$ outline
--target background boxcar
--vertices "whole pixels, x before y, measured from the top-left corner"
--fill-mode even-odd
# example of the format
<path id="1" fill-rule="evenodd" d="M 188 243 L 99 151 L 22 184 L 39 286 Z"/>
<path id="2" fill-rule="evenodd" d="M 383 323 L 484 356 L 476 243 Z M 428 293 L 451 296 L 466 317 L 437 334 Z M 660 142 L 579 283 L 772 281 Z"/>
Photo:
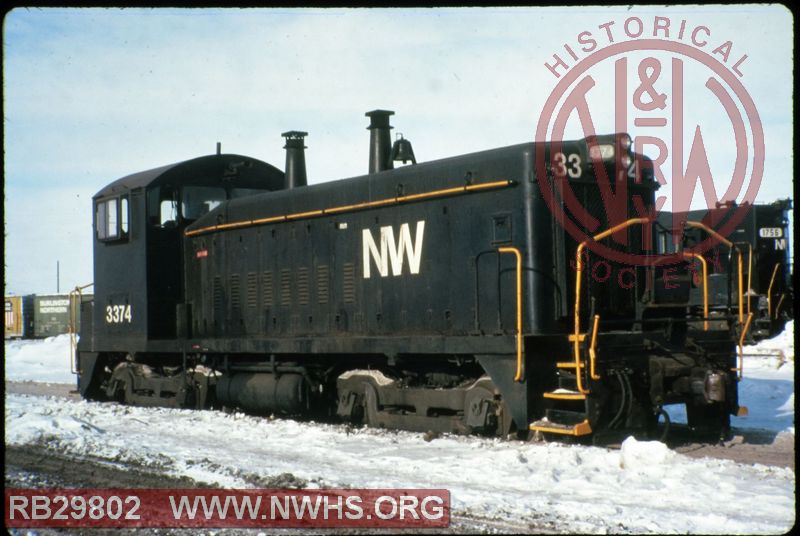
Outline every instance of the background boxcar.
<path id="1" fill-rule="evenodd" d="M 66 333 L 70 331 L 70 300 L 78 300 L 77 296 L 71 297 L 67 294 L 56 294 L 54 295 L 38 295 L 32 297 L 33 309 L 33 326 L 32 337 L 37 338 L 44 338 Z M 75 315 L 77 320 L 76 331 L 80 330 L 80 315 Z M 83 295 L 83 301 L 92 300 L 92 295 Z"/>
<path id="2" fill-rule="evenodd" d="M 32 334 L 32 296 L 5 296 L 4 303 L 5 318 L 4 323 L 4 335 L 6 339 L 28 337 Z"/>

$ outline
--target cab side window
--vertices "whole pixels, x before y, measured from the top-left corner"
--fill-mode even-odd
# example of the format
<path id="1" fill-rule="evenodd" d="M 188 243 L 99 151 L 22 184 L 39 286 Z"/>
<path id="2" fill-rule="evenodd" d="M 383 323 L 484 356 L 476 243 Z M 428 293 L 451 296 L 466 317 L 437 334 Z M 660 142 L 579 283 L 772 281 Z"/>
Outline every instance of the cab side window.
<path id="1" fill-rule="evenodd" d="M 177 202 L 172 199 L 164 199 L 160 201 L 159 218 L 159 225 L 162 227 L 169 227 L 174 226 L 178 218 L 177 211 Z"/>
<path id="2" fill-rule="evenodd" d="M 129 231 L 129 217 L 128 198 L 123 196 L 120 200 L 120 213 L 119 218 L 120 224 L 120 228 L 122 235 L 127 235 Z"/>
<path id="3" fill-rule="evenodd" d="M 173 228 L 177 226 L 179 218 L 178 204 L 176 192 L 170 186 L 164 186 L 152 189 L 148 193 L 148 221 L 153 227 L 162 228 Z"/>
<path id="4" fill-rule="evenodd" d="M 196 220 L 217 207 L 225 201 L 227 197 L 226 190 L 222 187 L 194 186 L 188 186 L 182 189 L 181 204 L 181 213 L 183 217 L 188 220 Z"/>
<path id="5" fill-rule="evenodd" d="M 129 228 L 129 205 L 127 197 L 116 197 L 102 200 L 96 202 L 96 234 L 98 239 L 105 241 L 119 240 L 128 236 Z"/>

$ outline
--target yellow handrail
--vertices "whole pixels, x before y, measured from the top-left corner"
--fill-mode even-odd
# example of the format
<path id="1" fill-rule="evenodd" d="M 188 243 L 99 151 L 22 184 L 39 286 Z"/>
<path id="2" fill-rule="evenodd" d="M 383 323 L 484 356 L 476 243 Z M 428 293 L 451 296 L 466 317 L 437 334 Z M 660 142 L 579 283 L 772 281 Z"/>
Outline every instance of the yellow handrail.
<path id="1" fill-rule="evenodd" d="M 744 352 L 743 350 L 744 340 L 748 331 L 753 317 L 753 312 L 747 314 L 748 315 L 738 341 L 739 359 L 739 367 L 730 370 L 737 372 L 738 378 L 741 379 L 743 378 L 743 364 Z"/>
<path id="2" fill-rule="evenodd" d="M 576 375 L 578 390 L 586 395 L 589 391 L 583 388 L 580 371 L 581 367 L 580 352 L 580 344 L 586 337 L 580 333 L 580 291 L 583 267 L 582 258 L 581 253 L 590 240 L 585 240 L 578 245 L 576 252 L 576 271 L 575 294 L 574 319 L 574 333 L 569 338 L 573 345 L 573 349 L 577 373 Z M 632 225 L 651 223 L 651 218 L 632 218 L 600 233 L 591 238 L 595 241 L 601 240 L 615 233 Z"/>
<path id="3" fill-rule="evenodd" d="M 770 319 L 772 318 L 772 312 L 771 305 L 772 291 L 778 270 L 780 267 L 780 263 L 776 263 L 774 267 L 770 282 L 767 293 L 767 297 L 768 313 L 767 317 Z"/>
<path id="4" fill-rule="evenodd" d="M 590 377 L 594 380 L 600 380 L 601 378 L 600 374 L 596 374 L 595 368 L 596 356 L 596 343 L 600 317 L 599 315 L 595 315 L 593 321 L 592 335 L 591 342 L 589 350 L 590 360 Z M 581 373 L 579 369 L 576 373 L 577 374 Z"/>
<path id="5" fill-rule="evenodd" d="M 703 273 L 703 294 L 704 316 L 704 331 L 708 330 L 709 307 L 708 292 L 708 284 L 707 261 L 702 255 L 697 253 L 683 251 L 683 256 L 687 258 L 696 258 L 701 262 Z"/>
<path id="6" fill-rule="evenodd" d="M 752 244 L 748 242 L 747 244 L 748 248 L 748 272 L 747 289 L 748 287 L 747 296 L 747 312 L 750 313 L 751 311 L 751 305 L 752 283 L 752 274 L 753 252 L 753 248 Z"/>
<path id="7" fill-rule="evenodd" d="M 284 222 L 360 210 L 375 208 L 393 204 L 400 204 L 415 201 L 478 191 L 508 187 L 515 184 L 511 179 L 484 183 L 472 184 L 407 195 L 393 197 L 347 205 L 336 206 L 303 212 L 286 214 L 257 219 L 230 222 L 184 231 L 185 236 L 193 236 L 219 230 L 236 229 L 272 223 Z"/>
<path id="8" fill-rule="evenodd" d="M 738 317 L 740 324 L 744 322 L 744 306 L 743 302 L 744 298 L 743 285 L 743 266 L 742 253 L 738 246 L 725 238 L 721 235 L 701 222 L 693 221 L 686 221 L 685 224 L 687 227 L 698 228 L 703 230 L 716 238 L 731 249 L 735 249 L 737 253 L 738 263 Z"/>
<path id="9" fill-rule="evenodd" d="M 515 255 L 516 259 L 516 328 L 517 332 L 516 337 L 516 342 L 517 366 L 514 381 L 521 382 L 523 378 L 523 350 L 522 317 L 522 302 L 523 298 L 522 283 L 522 255 L 519 249 L 515 247 L 502 247 L 498 249 L 498 253 L 510 253 Z"/>
<path id="10" fill-rule="evenodd" d="M 775 309 L 774 319 L 777 321 L 780 308 L 787 294 L 783 293 L 782 293 L 779 301 L 778 304 Z"/>
<path id="11" fill-rule="evenodd" d="M 70 369 L 72 374 L 80 374 L 76 367 L 76 361 L 75 357 L 77 349 L 77 317 L 80 313 L 80 305 L 82 302 L 82 291 L 87 288 L 93 286 L 93 282 L 82 286 L 76 286 L 69 294 L 69 319 L 68 326 L 70 338 Z M 73 298 L 77 296 L 77 312 L 76 312 Z"/>
<path id="12" fill-rule="evenodd" d="M 736 246 L 745 245 L 748 247 L 748 268 L 747 289 L 748 289 L 746 294 L 747 298 L 747 313 L 751 312 L 751 304 L 752 282 L 753 249 L 752 243 L 746 242 L 736 242 Z"/>

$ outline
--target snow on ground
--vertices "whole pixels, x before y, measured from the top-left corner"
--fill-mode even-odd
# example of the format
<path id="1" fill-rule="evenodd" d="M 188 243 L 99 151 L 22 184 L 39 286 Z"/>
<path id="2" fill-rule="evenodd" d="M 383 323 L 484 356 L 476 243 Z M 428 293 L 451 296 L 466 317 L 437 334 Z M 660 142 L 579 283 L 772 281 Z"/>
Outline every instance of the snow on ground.
<path id="1" fill-rule="evenodd" d="M 792 469 L 742 464 L 716 459 L 692 459 L 671 451 L 661 443 L 627 439 L 620 450 L 557 444 L 534 444 L 446 436 L 427 443 L 421 434 L 381 431 L 268 419 L 220 412 L 141 408 L 18 395 L 6 395 L 6 445 L 43 444 L 71 454 L 88 454 L 126 464 L 141 464 L 176 475 L 230 487 L 263 487 L 274 477 L 286 472 L 309 482 L 309 486 L 449 488 L 455 514 L 532 522 L 544 515 L 568 532 L 742 533 L 784 533 L 795 523 L 795 473 Z M 736 419 L 734 426 L 794 431 L 793 389 L 794 361 L 792 322 L 781 336 L 748 348 L 745 363 L 745 379 L 741 384 L 741 403 L 750 407 L 750 418 Z M 68 337 L 58 337 L 39 342 L 6 342 L 6 379 L 73 382 L 69 369 Z M 782 349 L 786 361 L 766 354 Z"/>
<path id="2" fill-rule="evenodd" d="M 14 395 L 6 398 L 6 444 L 42 443 L 68 453 L 86 453 L 119 462 L 148 465 L 164 471 L 230 487 L 258 486 L 270 478 L 288 472 L 317 486 L 350 487 L 449 488 L 454 513 L 520 521 L 544 514 L 556 518 L 566 531 L 585 532 L 724 533 L 784 533 L 793 526 L 795 518 L 795 474 L 791 469 L 742 464 L 716 459 L 690 459 L 667 449 L 662 443 L 627 439 L 620 450 L 557 444 L 535 444 L 473 438 L 445 437 L 426 442 L 421 434 L 360 429 L 347 431 L 345 427 L 269 419 L 219 412 L 142 408 Z"/>
<path id="3" fill-rule="evenodd" d="M 740 384 L 740 404 L 748 406 L 750 413 L 748 417 L 731 419 L 734 427 L 763 428 L 777 431 L 782 430 L 794 431 L 794 321 L 790 320 L 786 325 L 783 331 L 775 337 L 744 347 L 744 379 Z"/>
<path id="4" fill-rule="evenodd" d="M 783 331 L 777 335 L 769 339 L 761 341 L 757 344 L 745 346 L 745 354 L 752 354 L 769 355 L 782 354 L 786 360 L 794 361 L 794 321 L 790 320 L 786 324 Z"/>
<path id="5" fill-rule="evenodd" d="M 11 340 L 5 342 L 5 379 L 16 381 L 32 381 L 62 383 L 74 383 L 76 377 L 70 371 L 70 337 L 67 333 L 42 340 Z"/>

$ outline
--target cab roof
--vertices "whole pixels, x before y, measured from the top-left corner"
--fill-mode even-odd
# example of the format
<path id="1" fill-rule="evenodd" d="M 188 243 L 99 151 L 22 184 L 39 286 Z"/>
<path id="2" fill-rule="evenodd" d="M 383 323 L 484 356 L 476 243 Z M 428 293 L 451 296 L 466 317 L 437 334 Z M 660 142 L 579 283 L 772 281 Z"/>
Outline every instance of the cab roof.
<path id="1" fill-rule="evenodd" d="M 149 188 L 163 184 L 178 185 L 182 184 L 203 185 L 212 185 L 219 184 L 221 180 L 228 180 L 236 187 L 281 190 L 284 186 L 284 173 L 270 164 L 250 157 L 233 154 L 212 154 L 132 174 L 121 178 L 107 185 L 94 195 L 94 199 L 121 194 L 137 188 Z"/>

